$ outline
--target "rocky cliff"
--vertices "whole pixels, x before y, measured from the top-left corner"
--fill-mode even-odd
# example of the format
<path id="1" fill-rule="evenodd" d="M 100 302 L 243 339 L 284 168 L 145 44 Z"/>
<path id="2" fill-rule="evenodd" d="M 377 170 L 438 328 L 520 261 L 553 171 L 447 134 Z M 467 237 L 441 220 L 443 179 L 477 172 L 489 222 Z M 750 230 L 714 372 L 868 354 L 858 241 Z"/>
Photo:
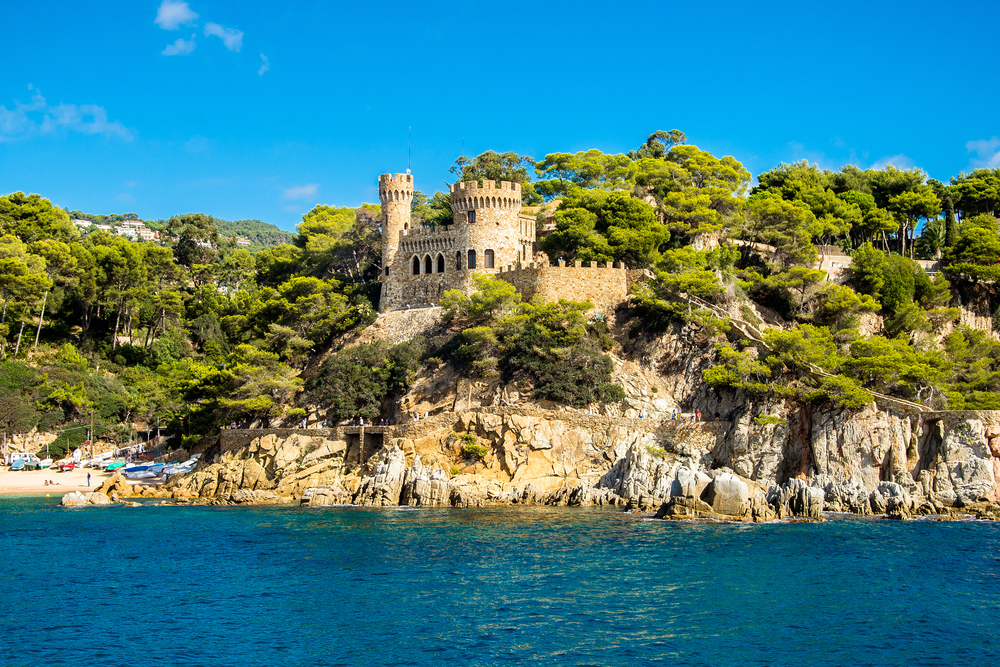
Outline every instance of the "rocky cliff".
<path id="1" fill-rule="evenodd" d="M 419 426 L 408 425 L 408 437 L 387 437 L 384 445 L 365 461 L 349 460 L 348 443 L 321 437 L 263 435 L 243 448 L 220 455 L 193 473 L 171 481 L 155 495 L 208 499 L 214 502 L 300 502 L 307 505 L 351 504 L 369 506 L 476 506 L 486 504 L 538 503 L 562 505 L 619 505 L 658 512 L 661 517 L 766 520 L 788 515 L 818 518 L 825 511 L 894 515 L 935 514 L 957 509 L 985 512 L 999 499 L 997 481 L 1000 468 L 1000 413 L 979 413 L 921 416 L 896 415 L 872 408 L 854 412 L 829 410 L 789 411 L 787 406 L 769 406 L 789 419 L 767 419 L 750 403 L 729 422 L 665 421 L 589 414 L 584 411 L 543 411 L 527 414 L 508 408 L 443 413 Z"/>
<path id="2" fill-rule="evenodd" d="M 339 439 L 302 432 L 289 436 L 265 434 L 204 461 L 197 470 L 147 494 L 221 502 L 301 502 L 308 505 L 350 504 L 376 506 L 469 506 L 489 503 L 610 504 L 657 511 L 659 516 L 765 520 L 789 515 L 815 518 L 828 511 L 905 516 L 958 510 L 986 512 L 1000 500 L 1000 412 L 907 412 L 904 406 L 850 410 L 748 398 L 739 391 L 715 391 L 701 382 L 701 371 L 716 362 L 710 339 L 694 325 L 662 335 L 645 334 L 621 340 L 613 374 L 627 395 L 622 403 L 579 410 L 528 401 L 515 387 L 460 378 L 450 368 L 425 369 L 397 409 L 402 425 L 381 430 L 378 445 L 366 449 Z M 700 410 L 709 421 L 690 421 L 691 412 Z M 415 412 L 429 416 L 413 423 L 407 416 Z M 671 410 L 686 408 L 680 419 L 671 419 Z M 129 493 L 118 487 L 109 490 L 120 496 Z"/>

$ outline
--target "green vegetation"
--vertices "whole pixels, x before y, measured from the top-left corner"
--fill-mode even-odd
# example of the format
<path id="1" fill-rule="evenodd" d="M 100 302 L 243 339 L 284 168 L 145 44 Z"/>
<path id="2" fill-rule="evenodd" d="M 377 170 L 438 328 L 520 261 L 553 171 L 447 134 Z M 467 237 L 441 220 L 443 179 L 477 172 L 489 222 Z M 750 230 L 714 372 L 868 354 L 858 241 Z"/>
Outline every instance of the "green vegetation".
<path id="1" fill-rule="evenodd" d="M 486 276 L 475 276 L 477 290 L 470 298 L 457 291 L 446 292 L 442 301 L 446 319 L 459 320 L 466 328 L 439 351 L 436 356 L 453 361 L 466 376 L 484 379 L 498 378 L 527 392 L 535 399 L 556 401 L 582 407 L 595 401 L 614 402 L 624 399 L 624 390 L 611 382 L 612 361 L 605 353 L 612 343 L 603 320 L 588 322 L 585 316 L 593 307 L 591 303 L 562 300 L 556 303 L 524 302 L 508 283 Z"/>
<path id="2" fill-rule="evenodd" d="M 133 436 L 132 424 L 161 423 L 178 443 L 211 433 L 223 423 L 263 424 L 299 418 L 307 407 L 319 406 L 334 419 L 380 418 L 422 370 L 450 366 L 466 377 L 508 383 L 534 399 L 576 405 L 623 400 L 624 390 L 612 382 L 610 329 L 587 302 L 526 303 L 509 283 L 476 275 L 474 293 L 446 292 L 440 304 L 455 336 L 436 350 L 421 339 L 398 345 L 371 343 L 341 349 L 378 311 L 381 247 L 379 206 L 313 208 L 292 235 L 254 219 L 228 222 L 198 212 L 147 223 L 161 233 L 161 243 L 136 242 L 92 228 L 81 235 L 71 218 L 113 223 L 139 218 L 135 213 L 92 215 L 58 208 L 39 195 L 16 192 L 0 198 L 0 396 L 0 429 L 17 434 L 36 428 L 60 432 L 56 450 L 83 441 L 92 410 L 98 436 L 122 442 Z M 495 151 L 457 159 L 451 172 L 463 180 L 512 180 L 521 183 L 524 203 L 556 202 L 538 221 L 548 228 L 540 246 L 552 260 L 618 262 L 651 272 L 653 279 L 636 285 L 626 313 L 633 335 L 687 330 L 692 339 L 715 346 L 716 359 L 703 377 L 711 387 L 810 403 L 832 402 L 849 410 L 864 406 L 875 391 L 941 408 L 1000 408 L 1000 344 L 987 333 L 959 325 L 960 303 L 1000 322 L 1000 169 L 980 169 L 942 183 L 915 169 L 824 170 L 805 162 L 782 164 L 760 175 L 751 191 L 752 175 L 733 156 L 715 157 L 673 130 L 656 132 L 629 154 L 608 155 L 597 150 L 548 154 L 542 159 Z M 443 226 L 453 223 L 448 192 L 413 196 L 414 223 Z M 852 268 L 836 281 L 816 264 L 833 250 L 851 255 Z M 748 347 L 748 326 L 757 330 L 764 343 Z M 917 260 L 939 261 L 931 276 Z M 251 248 L 236 247 L 233 236 L 251 239 Z"/>

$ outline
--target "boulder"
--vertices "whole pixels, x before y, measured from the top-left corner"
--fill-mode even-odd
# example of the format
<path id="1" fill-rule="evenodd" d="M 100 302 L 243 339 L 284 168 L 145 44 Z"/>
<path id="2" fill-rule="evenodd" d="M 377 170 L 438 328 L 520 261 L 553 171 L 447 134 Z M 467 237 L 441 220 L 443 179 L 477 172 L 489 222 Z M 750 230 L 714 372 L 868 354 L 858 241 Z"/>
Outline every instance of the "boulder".
<path id="1" fill-rule="evenodd" d="M 868 491 L 859 483 L 854 481 L 846 481 L 841 483 L 829 482 L 825 488 L 825 510 L 836 512 L 846 512 L 863 515 L 872 514 Z"/>
<path id="2" fill-rule="evenodd" d="M 890 497 L 887 502 L 886 513 L 887 518 L 895 520 L 903 520 L 911 518 L 910 508 L 903 498 L 899 497 Z"/>
<path id="3" fill-rule="evenodd" d="M 103 493 L 97 492 L 93 492 L 83 493 L 79 491 L 74 491 L 64 495 L 61 500 L 61 505 L 65 507 L 79 507 L 95 505 L 98 506 L 111 504 L 111 499 Z"/>
<path id="4" fill-rule="evenodd" d="M 705 490 L 705 501 L 711 506 L 713 511 L 717 513 L 732 516 L 742 516 L 747 508 L 749 497 L 749 490 L 748 485 L 736 476 L 730 473 L 723 473 L 716 476 Z"/>
<path id="5" fill-rule="evenodd" d="M 886 514 L 890 500 L 898 501 L 898 504 L 904 505 L 908 514 L 915 509 L 915 504 L 905 489 L 897 483 L 891 482 L 880 482 L 876 488 L 872 490 L 869 496 L 870 509 L 873 514 Z"/>
<path id="6" fill-rule="evenodd" d="M 353 494 L 339 483 L 335 484 L 313 487 L 305 490 L 300 501 L 301 506 L 315 506 L 313 507 L 336 505 L 346 505 L 351 503 L 353 498 Z"/>
<path id="7" fill-rule="evenodd" d="M 777 517 L 782 518 L 788 515 L 816 519 L 821 518 L 824 507 L 825 493 L 821 488 L 809 486 L 804 480 L 796 478 L 788 481 L 782 486 L 772 485 L 768 490 L 766 498 L 769 504 L 773 507 Z"/>
<path id="8" fill-rule="evenodd" d="M 722 517 L 713 511 L 712 507 L 705 502 L 696 498 L 677 496 L 672 498 L 661 506 L 654 517 L 662 519 L 711 519 Z"/>
<path id="9" fill-rule="evenodd" d="M 805 486 L 800 488 L 790 502 L 790 507 L 794 515 L 802 517 L 817 519 L 821 518 L 824 507 L 825 492 L 819 488 L 809 486 Z"/>

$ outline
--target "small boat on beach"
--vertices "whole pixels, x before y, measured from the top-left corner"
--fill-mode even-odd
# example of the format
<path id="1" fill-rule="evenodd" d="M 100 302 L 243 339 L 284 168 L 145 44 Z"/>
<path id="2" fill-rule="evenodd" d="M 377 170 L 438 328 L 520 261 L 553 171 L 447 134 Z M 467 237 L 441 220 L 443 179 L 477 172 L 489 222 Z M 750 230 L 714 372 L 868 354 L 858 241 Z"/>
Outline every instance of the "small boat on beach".
<path id="1" fill-rule="evenodd" d="M 25 465 L 25 459 L 16 459 L 9 465 L 9 470 L 14 471 L 20 471 L 24 469 Z"/>
<path id="2" fill-rule="evenodd" d="M 115 471 L 123 467 L 127 464 L 124 462 L 114 462 L 109 464 L 108 464 L 105 470 L 110 472 Z"/>

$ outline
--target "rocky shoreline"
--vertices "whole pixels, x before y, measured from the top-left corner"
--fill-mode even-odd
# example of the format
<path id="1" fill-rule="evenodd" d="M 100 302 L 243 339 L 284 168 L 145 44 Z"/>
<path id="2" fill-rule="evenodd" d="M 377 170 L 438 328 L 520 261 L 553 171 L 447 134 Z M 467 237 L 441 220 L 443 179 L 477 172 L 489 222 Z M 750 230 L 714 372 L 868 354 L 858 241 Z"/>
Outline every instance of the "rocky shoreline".
<path id="1" fill-rule="evenodd" d="M 828 512 L 904 519 L 922 516 L 973 516 L 992 520 L 1000 515 L 994 470 L 999 459 L 993 454 L 1000 439 L 1000 414 L 969 414 L 928 424 L 872 408 L 853 413 L 813 411 L 808 435 L 801 428 L 803 415 L 793 424 L 751 418 L 753 405 L 726 424 L 651 420 L 642 427 L 578 413 L 523 414 L 470 411 L 443 415 L 406 438 L 391 438 L 362 463 L 348 442 L 300 433 L 285 437 L 264 434 L 238 450 L 215 453 L 194 471 L 158 487 L 132 486 L 120 474 L 106 481 L 95 493 L 110 502 L 144 498 L 186 503 L 229 504 L 297 503 L 311 507 L 334 506 L 480 507 L 490 505 L 614 506 L 664 519 L 763 522 L 787 519 L 819 520 Z M 70 494 L 63 504 L 103 504 L 93 493 L 81 498 Z"/>

